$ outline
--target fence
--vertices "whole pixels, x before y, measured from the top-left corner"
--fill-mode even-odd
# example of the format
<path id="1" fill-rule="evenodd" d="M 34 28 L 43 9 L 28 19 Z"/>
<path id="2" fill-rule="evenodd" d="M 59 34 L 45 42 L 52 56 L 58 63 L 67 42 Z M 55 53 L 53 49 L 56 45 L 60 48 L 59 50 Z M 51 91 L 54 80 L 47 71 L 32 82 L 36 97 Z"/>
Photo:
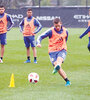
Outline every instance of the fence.
<path id="1" fill-rule="evenodd" d="M 29 6 L 41 6 L 39 7 L 46 6 L 55 6 L 53 7 L 57 6 L 60 7 L 73 6 L 73 7 L 78 6 L 76 7 L 80 6 L 89 7 L 90 5 L 90 0 L 0 0 L 0 4 L 2 4 L 6 6 L 4 7 L 11 9 L 15 9 L 24 7 Z"/>

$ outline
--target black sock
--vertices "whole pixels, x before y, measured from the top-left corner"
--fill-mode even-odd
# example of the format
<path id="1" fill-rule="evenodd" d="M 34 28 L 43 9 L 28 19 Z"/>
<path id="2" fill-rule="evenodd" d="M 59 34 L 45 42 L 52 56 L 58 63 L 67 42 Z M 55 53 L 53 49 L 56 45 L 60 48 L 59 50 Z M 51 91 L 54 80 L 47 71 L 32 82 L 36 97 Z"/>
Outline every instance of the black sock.
<path id="1" fill-rule="evenodd" d="M 30 60 L 30 56 L 28 56 L 27 59 Z"/>
<path id="2" fill-rule="evenodd" d="M 37 60 L 37 57 L 34 57 L 34 60 Z"/>
<path id="3" fill-rule="evenodd" d="M 3 60 L 3 57 L 1 57 L 0 56 L 1 60 Z"/>
<path id="4" fill-rule="evenodd" d="M 69 81 L 67 77 L 66 79 L 64 79 L 66 82 Z"/>

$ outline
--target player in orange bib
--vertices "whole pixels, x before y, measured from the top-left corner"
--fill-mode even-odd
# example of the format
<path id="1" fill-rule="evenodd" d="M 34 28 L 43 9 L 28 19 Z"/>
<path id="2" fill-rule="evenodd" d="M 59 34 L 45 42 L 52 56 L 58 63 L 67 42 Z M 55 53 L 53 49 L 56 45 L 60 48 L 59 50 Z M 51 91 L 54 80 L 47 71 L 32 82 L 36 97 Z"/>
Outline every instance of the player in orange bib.
<path id="1" fill-rule="evenodd" d="M 50 60 L 52 64 L 54 67 L 54 69 L 52 73 L 55 74 L 57 72 L 59 73 L 66 82 L 65 86 L 69 86 L 71 84 L 68 78 L 67 77 L 66 73 L 64 71 L 61 66 L 64 61 L 66 57 L 67 51 L 67 47 L 66 43 L 68 38 L 68 33 L 66 29 L 66 28 L 63 27 L 61 22 L 59 18 L 55 18 L 53 22 L 54 23 L 54 27 L 50 28 L 49 30 L 42 34 L 37 38 L 37 47 L 41 47 L 41 43 L 42 39 L 47 38 L 45 37 L 49 37 L 49 43 L 48 50 L 50 58 Z"/>
<path id="2" fill-rule="evenodd" d="M 82 34 L 80 35 L 80 39 L 86 35 L 87 34 L 88 34 L 89 40 L 88 46 L 87 47 L 90 52 L 90 19 L 88 22 L 88 27 L 86 31 Z M 89 17 L 90 15 L 90 8 L 89 10 Z"/>
<path id="3" fill-rule="evenodd" d="M 40 31 L 42 27 L 40 23 L 36 18 L 32 16 L 32 9 L 28 9 L 27 12 L 27 17 L 26 17 L 21 21 L 20 25 L 20 29 L 23 34 L 24 38 L 24 42 L 27 50 L 27 60 L 23 63 L 30 63 L 31 62 L 30 57 L 30 45 L 31 45 L 33 52 L 34 59 L 34 63 L 37 63 L 37 56 L 35 44 L 36 44 L 35 39 L 35 34 L 39 32 Z"/>
<path id="4" fill-rule="evenodd" d="M 0 8 L 0 40 L 1 48 L 1 52 L 0 63 L 3 63 L 3 59 L 5 48 L 6 43 L 7 44 L 6 40 L 6 36 L 7 32 L 8 31 L 12 28 L 13 22 L 10 16 L 10 14 L 9 16 L 6 12 L 5 14 L 5 9 L 3 5 L 1 5 Z M 9 21 L 9 26 L 8 24 Z"/>

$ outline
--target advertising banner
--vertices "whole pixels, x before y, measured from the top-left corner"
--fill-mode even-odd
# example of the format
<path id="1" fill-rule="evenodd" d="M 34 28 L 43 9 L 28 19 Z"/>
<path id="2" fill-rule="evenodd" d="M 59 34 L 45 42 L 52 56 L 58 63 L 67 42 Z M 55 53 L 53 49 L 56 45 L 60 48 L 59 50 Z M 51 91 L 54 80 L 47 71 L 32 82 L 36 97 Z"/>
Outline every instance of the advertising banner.
<path id="1" fill-rule="evenodd" d="M 33 16 L 37 18 L 41 23 L 43 27 L 52 27 L 53 25 L 53 19 L 56 18 L 60 18 L 62 22 L 63 26 L 73 28 L 80 28 L 87 27 L 88 20 L 90 20 L 90 15 L 89 17 L 88 12 L 89 8 L 83 7 L 77 7 L 79 8 L 75 7 L 62 7 L 64 8 L 60 7 L 44 7 L 40 8 L 32 8 L 33 12 Z M 14 22 L 14 27 L 18 27 L 21 20 L 23 20 L 23 18 L 27 16 L 26 15 L 27 8 L 24 8 L 20 9 L 7 9 L 6 12 L 11 15 L 12 18 Z"/>

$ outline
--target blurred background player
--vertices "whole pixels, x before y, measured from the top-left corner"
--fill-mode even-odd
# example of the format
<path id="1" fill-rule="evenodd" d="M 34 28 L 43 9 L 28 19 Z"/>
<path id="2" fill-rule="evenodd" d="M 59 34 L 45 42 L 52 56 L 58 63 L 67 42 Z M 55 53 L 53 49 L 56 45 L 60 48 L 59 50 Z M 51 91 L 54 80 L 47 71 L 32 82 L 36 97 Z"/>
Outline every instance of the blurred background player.
<path id="1" fill-rule="evenodd" d="M 24 38 L 24 42 L 27 50 L 27 60 L 23 63 L 30 63 L 31 62 L 30 57 L 30 45 L 31 45 L 33 52 L 34 59 L 34 63 L 37 63 L 37 56 L 35 44 L 36 44 L 35 41 L 35 34 L 39 32 L 41 30 L 42 26 L 38 20 L 34 17 L 32 15 L 32 10 L 30 7 L 27 11 L 27 17 L 26 17 L 21 21 L 20 25 L 20 29 L 23 34 Z M 37 28 L 35 31 L 36 26 Z"/>
<path id="2" fill-rule="evenodd" d="M 87 45 L 89 52 L 90 50 L 90 19 L 88 22 L 88 27 L 86 31 L 81 35 L 80 34 L 80 38 L 84 37 L 87 33 L 88 34 L 89 40 L 88 47 Z M 90 15 L 90 8 L 89 10 L 89 17 Z"/>
<path id="3" fill-rule="evenodd" d="M 8 32 L 11 28 L 13 24 L 13 22 L 10 16 L 10 14 L 9 16 L 6 12 L 5 14 L 5 9 L 3 5 L 0 5 L 0 42 L 1 46 L 1 50 L 0 54 L 1 52 L 0 63 L 3 63 L 4 49 L 6 48 L 4 47 L 6 43 L 6 36 L 7 30 Z"/>
<path id="4" fill-rule="evenodd" d="M 63 27 L 61 22 L 59 18 L 55 18 L 53 22 L 54 26 L 54 27 L 51 28 L 44 33 L 40 35 L 37 39 L 37 47 L 41 47 L 41 43 L 42 39 L 47 38 L 45 37 L 49 37 L 49 45 L 48 49 L 51 63 L 53 64 L 54 68 L 54 69 L 52 73 L 55 74 L 57 71 L 59 73 L 66 82 L 65 86 L 69 86 L 70 84 L 70 82 L 67 77 L 65 72 L 64 71 L 61 66 L 65 59 L 67 52 L 67 47 L 66 43 L 68 38 L 68 33 L 66 29 L 66 28 Z"/>

